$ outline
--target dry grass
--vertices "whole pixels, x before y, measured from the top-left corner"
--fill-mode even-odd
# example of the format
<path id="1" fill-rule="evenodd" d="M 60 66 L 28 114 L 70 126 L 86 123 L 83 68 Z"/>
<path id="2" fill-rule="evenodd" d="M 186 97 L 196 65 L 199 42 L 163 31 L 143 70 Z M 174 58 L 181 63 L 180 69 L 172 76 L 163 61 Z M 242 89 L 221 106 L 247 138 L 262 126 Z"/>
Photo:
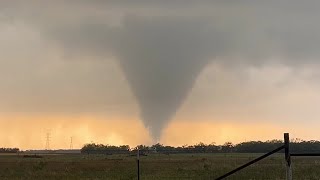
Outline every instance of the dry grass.
<path id="1" fill-rule="evenodd" d="M 0 179 L 136 179 L 136 162 L 135 157 L 131 157 L 123 155 L 114 155 L 110 156 L 98 155 L 74 155 L 44 156 L 40 159 L 32 158 L 23 158 L 23 156 L 16 156 L 0 155 Z M 152 179 L 213 179 L 251 160 L 260 154 L 191 154 L 165 155 L 160 155 L 156 154 L 141 158 L 141 179 L 149 180 Z M 285 179 L 285 164 L 283 154 L 277 154 L 249 167 L 246 169 L 228 178 L 237 180 L 242 179 L 248 180 L 251 179 Z M 316 180 L 320 179 L 320 158 L 308 157 L 301 157 L 297 158 L 293 158 L 293 171 L 294 179 L 304 180 L 305 179 Z"/>

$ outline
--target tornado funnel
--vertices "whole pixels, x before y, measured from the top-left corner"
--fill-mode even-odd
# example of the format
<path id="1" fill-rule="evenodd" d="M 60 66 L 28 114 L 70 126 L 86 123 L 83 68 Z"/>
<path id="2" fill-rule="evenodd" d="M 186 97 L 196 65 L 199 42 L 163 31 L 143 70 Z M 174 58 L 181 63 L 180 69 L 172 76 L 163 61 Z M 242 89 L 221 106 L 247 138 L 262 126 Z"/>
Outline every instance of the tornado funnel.
<path id="1" fill-rule="evenodd" d="M 209 40 L 201 33 L 201 29 L 187 21 L 177 21 L 169 19 L 142 19 L 131 18 L 125 22 L 122 32 L 121 38 L 116 49 L 118 59 L 141 109 L 141 117 L 145 126 L 149 129 L 152 136 L 155 141 L 159 140 L 163 129 L 177 111 L 186 98 L 189 92 L 192 88 L 197 77 L 209 61 L 207 50 L 203 49 L 207 45 L 203 45 Z"/>

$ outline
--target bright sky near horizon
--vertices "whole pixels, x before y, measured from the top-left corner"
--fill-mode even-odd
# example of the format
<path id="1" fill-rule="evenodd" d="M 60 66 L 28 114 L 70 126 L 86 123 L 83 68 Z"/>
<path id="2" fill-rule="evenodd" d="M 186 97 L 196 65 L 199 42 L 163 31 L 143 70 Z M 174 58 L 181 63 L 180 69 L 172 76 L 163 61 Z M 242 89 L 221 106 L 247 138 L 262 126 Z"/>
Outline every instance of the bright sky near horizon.
<path id="1" fill-rule="evenodd" d="M 219 144 L 229 141 L 236 143 L 247 140 L 281 139 L 284 132 L 289 132 L 293 137 L 305 139 L 320 139 L 317 127 L 319 126 L 320 88 L 320 26 L 318 22 L 320 2 L 291 0 L 289 4 L 284 1 L 256 1 L 251 4 L 248 0 L 232 1 L 177 0 L 171 1 L 124 0 L 90 1 L 39 1 L 5 0 L 0 2 L 0 146 L 27 149 L 45 148 L 46 133 L 51 132 L 51 148 L 69 148 L 71 136 L 74 140 L 73 145 L 76 149 L 87 143 L 93 142 L 118 145 L 125 144 L 132 146 L 157 142 L 175 146 L 200 142 L 208 143 L 215 142 Z"/>

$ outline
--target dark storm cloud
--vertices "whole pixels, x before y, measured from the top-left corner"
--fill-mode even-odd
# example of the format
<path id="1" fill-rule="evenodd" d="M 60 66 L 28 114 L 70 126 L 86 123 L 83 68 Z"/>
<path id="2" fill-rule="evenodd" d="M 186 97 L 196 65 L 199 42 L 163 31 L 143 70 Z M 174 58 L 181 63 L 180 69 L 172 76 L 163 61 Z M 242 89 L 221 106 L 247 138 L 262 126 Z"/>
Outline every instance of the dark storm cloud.
<path id="1" fill-rule="evenodd" d="M 151 131 L 155 139 L 159 139 L 162 129 L 174 115 L 184 101 L 198 76 L 206 66 L 211 62 L 232 66 L 242 65 L 253 66 L 261 66 L 265 64 L 272 63 L 270 59 L 275 58 L 282 59 L 278 63 L 290 66 L 297 66 L 308 63 L 312 64 L 317 63 L 320 51 L 320 26 L 317 20 L 320 14 L 318 10 L 320 3 L 313 1 L 308 2 L 294 1 L 190 1 L 175 0 L 171 1 L 149 1 L 145 0 L 131 1 L 99 1 L 62 1 L 42 2 L 38 1 L 11 3 L 6 4 L 5 13 L 38 29 L 47 41 L 55 43 L 68 54 L 72 54 L 76 56 L 91 55 L 104 59 L 115 56 L 126 77 L 141 109 L 141 117 L 146 125 Z"/>

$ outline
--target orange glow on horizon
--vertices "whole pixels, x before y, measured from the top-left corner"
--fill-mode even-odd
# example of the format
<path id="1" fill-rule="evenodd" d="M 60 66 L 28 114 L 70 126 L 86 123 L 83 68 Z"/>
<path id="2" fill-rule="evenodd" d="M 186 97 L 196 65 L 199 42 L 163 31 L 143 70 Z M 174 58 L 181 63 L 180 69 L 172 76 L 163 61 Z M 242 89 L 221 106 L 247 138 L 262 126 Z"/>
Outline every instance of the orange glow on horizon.
<path id="1" fill-rule="evenodd" d="M 9 116 L 0 118 L 0 147 L 18 147 L 21 149 L 44 149 L 46 142 L 46 133 L 50 131 L 51 137 L 50 145 L 51 149 L 68 149 L 70 146 L 70 137 L 73 137 L 73 148 L 81 148 L 84 144 L 93 142 L 98 143 L 117 145 L 130 145 L 132 148 L 139 144 L 143 144 L 150 145 L 154 143 L 150 137 L 148 131 L 140 120 L 127 118 L 106 118 L 85 116 L 81 117 L 18 117 Z M 282 139 L 282 134 L 286 131 L 290 132 L 292 138 L 296 137 L 304 139 L 313 139 L 318 137 L 316 128 L 310 130 L 304 127 L 291 126 L 287 128 L 279 127 L 279 125 L 260 122 L 262 123 L 249 124 L 251 123 L 212 121 L 208 120 L 194 121 L 187 121 L 177 120 L 171 122 L 163 132 L 160 143 L 167 145 L 178 146 L 195 144 L 201 142 L 208 144 L 214 142 L 218 145 L 228 141 L 235 143 L 252 140 L 261 140 Z"/>

